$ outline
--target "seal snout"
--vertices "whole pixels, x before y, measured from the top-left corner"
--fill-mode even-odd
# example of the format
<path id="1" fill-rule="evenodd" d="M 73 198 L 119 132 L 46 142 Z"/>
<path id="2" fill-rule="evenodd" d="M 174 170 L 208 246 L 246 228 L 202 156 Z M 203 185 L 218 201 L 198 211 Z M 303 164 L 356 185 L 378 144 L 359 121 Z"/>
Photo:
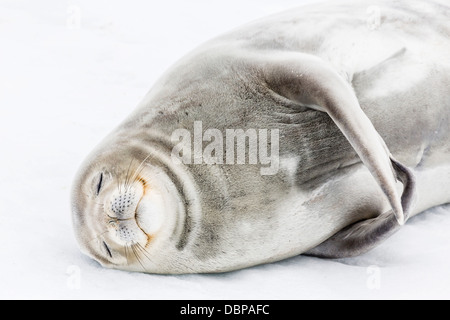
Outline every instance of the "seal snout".
<path id="1" fill-rule="evenodd" d="M 134 188 L 122 193 L 119 190 L 119 193 L 114 195 L 110 201 L 110 209 L 114 217 L 121 219 L 126 219 L 133 218 L 135 214 L 135 209 L 137 205 L 137 193 Z"/>
<path id="2" fill-rule="evenodd" d="M 116 240 L 123 243 L 123 244 L 147 242 L 148 238 L 147 234 L 141 229 L 136 219 L 136 215 L 139 204 L 144 194 L 143 186 L 139 183 L 135 183 L 124 188 L 117 188 L 106 201 L 105 207 L 107 216 L 111 219 L 110 224 L 115 230 Z"/>

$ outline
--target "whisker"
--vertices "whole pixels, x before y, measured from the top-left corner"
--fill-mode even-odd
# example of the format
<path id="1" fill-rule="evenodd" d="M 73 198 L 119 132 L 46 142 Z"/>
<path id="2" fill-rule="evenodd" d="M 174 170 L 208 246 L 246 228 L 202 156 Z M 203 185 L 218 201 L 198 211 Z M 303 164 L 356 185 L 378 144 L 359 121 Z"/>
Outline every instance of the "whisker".
<path id="1" fill-rule="evenodd" d="M 140 244 L 139 243 L 135 243 L 136 248 L 140 250 L 143 255 L 151 262 L 153 261 L 150 259 L 148 251 Z"/>
<path id="2" fill-rule="evenodd" d="M 124 184 L 125 189 L 127 189 L 128 181 L 129 183 L 129 178 L 131 177 L 130 174 L 131 165 L 132 165 L 134 159 L 132 158 L 131 160 L 128 168 L 127 171 Z"/>
<path id="3" fill-rule="evenodd" d="M 138 176 L 142 171 L 144 168 L 143 166 L 144 164 L 148 159 L 151 155 L 151 153 L 149 153 L 147 157 L 143 160 L 135 171 L 133 175 L 133 177 L 130 181 L 136 182 Z M 131 184 L 131 182 L 129 186 L 130 188 Z"/>
<path id="4" fill-rule="evenodd" d="M 143 175 L 141 173 L 141 178 L 142 178 L 147 181 L 150 181 L 152 177 L 152 174 L 151 173 L 147 173 Z"/>
<path id="5" fill-rule="evenodd" d="M 139 255 L 134 246 L 134 244 L 130 246 L 137 260 L 143 269 L 144 272 L 146 272 L 146 270 L 143 264 L 142 263 L 141 258 L 140 260 Z"/>
<path id="6" fill-rule="evenodd" d="M 127 250 L 129 245 L 127 244 L 126 243 L 124 247 L 125 251 L 125 255 L 127 262 L 128 267 L 130 264 L 128 254 L 128 250 Z"/>

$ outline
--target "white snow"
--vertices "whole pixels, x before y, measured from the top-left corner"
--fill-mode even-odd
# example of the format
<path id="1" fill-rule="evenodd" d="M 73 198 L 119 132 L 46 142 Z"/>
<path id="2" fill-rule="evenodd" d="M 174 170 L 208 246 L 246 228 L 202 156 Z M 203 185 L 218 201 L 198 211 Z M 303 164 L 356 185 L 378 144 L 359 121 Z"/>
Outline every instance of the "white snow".
<path id="1" fill-rule="evenodd" d="M 301 256 L 284 261 L 220 275 L 161 276 L 126 272 L 105 269 L 80 253 L 72 231 L 69 195 L 72 180 L 82 160 L 104 136 L 123 120 L 140 101 L 157 78 L 174 62 L 199 44 L 219 34 L 256 18 L 305 3 L 301 0 L 193 1 L 151 1 L 23 0 L 0 0 L 0 164 L 0 299 L 351 299 L 450 298 L 450 206 L 436 208 L 414 218 L 398 233 L 371 252 L 357 258 L 337 260 L 325 260 Z"/>

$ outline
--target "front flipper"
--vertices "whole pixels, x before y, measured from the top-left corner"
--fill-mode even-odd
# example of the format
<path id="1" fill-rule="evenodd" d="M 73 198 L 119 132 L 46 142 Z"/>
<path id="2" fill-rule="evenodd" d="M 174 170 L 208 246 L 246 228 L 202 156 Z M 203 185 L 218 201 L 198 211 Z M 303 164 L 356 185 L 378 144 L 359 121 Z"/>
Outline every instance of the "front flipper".
<path id="1" fill-rule="evenodd" d="M 321 244 L 303 254 L 325 258 L 340 258 L 357 256 L 370 250 L 399 230 L 401 227 L 397 222 L 394 214 L 392 210 L 373 218 L 357 222 L 343 229 L 331 237 Z M 398 179 L 404 184 L 404 189 L 401 201 L 405 212 L 409 214 L 413 199 L 415 184 L 415 180 L 410 170 L 391 158 L 391 160 L 396 171 Z M 406 220 L 409 217 L 405 216 Z"/>
<path id="2" fill-rule="evenodd" d="M 360 255 L 370 250 L 396 232 L 401 227 L 396 220 L 392 210 L 391 210 L 374 218 L 355 223 L 345 228 L 318 246 L 303 254 L 306 255 L 329 259 L 351 257 Z"/>
<path id="3" fill-rule="evenodd" d="M 392 164 L 389 150 L 369 119 L 361 108 L 357 98 L 350 84 L 345 81 L 331 66 L 319 58 L 310 55 L 299 53 L 282 53 L 270 57 L 264 56 L 262 64 L 264 79 L 270 89 L 278 94 L 309 108 L 327 113 L 350 143 L 364 164 L 369 170 L 386 196 L 398 223 L 403 226 L 408 214 L 404 212 L 406 208 L 402 207 L 401 200 L 396 187 L 396 169 Z"/>
<path id="4" fill-rule="evenodd" d="M 279 53 L 271 56 L 264 56 L 262 61 L 264 80 L 268 87 L 276 93 L 298 103 L 303 106 L 327 113 L 350 143 L 364 164 L 368 169 L 384 193 L 391 207 L 390 211 L 381 214 L 375 218 L 358 222 L 342 230 L 320 245 L 307 253 L 324 257 L 344 257 L 357 255 L 367 251 L 399 229 L 408 218 L 415 188 L 414 177 L 411 171 L 393 159 L 384 141 L 362 109 L 351 85 L 347 82 L 328 64 L 324 60 L 310 55 L 298 53 Z M 403 193 L 400 198 L 397 189 L 397 179 L 403 183 Z"/>

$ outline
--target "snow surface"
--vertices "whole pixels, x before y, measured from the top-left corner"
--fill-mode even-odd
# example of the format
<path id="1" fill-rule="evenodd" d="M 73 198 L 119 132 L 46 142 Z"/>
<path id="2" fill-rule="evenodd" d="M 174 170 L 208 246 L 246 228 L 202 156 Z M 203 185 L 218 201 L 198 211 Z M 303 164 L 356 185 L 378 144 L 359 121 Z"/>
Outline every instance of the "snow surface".
<path id="1" fill-rule="evenodd" d="M 46 0 L 36 1 L 0 0 L 0 135 L 1 139 L 0 202 L 0 298 L 5 299 L 404 299 L 450 298 L 450 206 L 436 208 L 414 218 L 398 233 L 371 252 L 357 258 L 337 260 L 325 260 L 301 256 L 280 262 L 225 274 L 169 276 L 140 274 L 105 269 L 80 253 L 72 231 L 69 196 L 72 180 L 82 160 L 102 138 L 128 115 L 160 75 L 179 58 L 202 42 L 253 19 L 296 6 L 307 1 L 272 0 L 184 1 L 129 1 Z"/>

